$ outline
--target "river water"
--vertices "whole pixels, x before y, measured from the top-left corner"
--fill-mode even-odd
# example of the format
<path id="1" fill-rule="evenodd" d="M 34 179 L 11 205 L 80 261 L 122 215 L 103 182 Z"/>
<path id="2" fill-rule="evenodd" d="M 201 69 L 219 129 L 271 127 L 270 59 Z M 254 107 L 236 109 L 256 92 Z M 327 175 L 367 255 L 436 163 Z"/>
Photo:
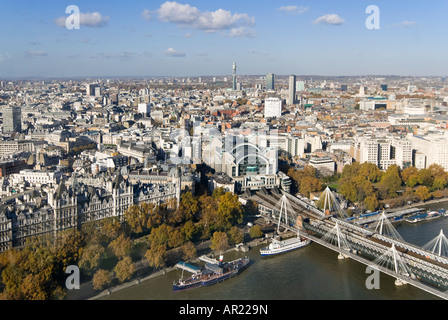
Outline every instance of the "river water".
<path id="1" fill-rule="evenodd" d="M 182 270 L 171 271 L 162 276 L 142 282 L 138 285 L 114 293 L 102 299 L 125 300 L 426 300 L 439 299 L 428 293 L 409 285 L 398 287 L 394 284 L 394 278 L 381 273 L 379 289 L 367 289 L 365 283 L 370 273 L 366 273 L 366 266 L 350 259 L 341 260 L 337 259 L 337 253 L 317 244 L 313 243 L 307 247 L 277 256 L 266 258 L 261 258 L 259 252 L 260 247 L 251 248 L 248 253 L 230 252 L 224 256 L 224 260 L 230 260 L 247 254 L 251 259 L 251 265 L 237 277 L 213 286 L 200 288 L 176 293 L 172 292 L 172 284 L 182 276 Z M 411 224 L 404 222 L 393 224 L 404 240 L 417 245 L 422 246 L 438 236 L 441 229 L 448 231 L 448 217 L 443 217 L 435 220 Z M 436 209 L 443 208 L 448 209 L 448 202 L 422 206 L 420 208 Z M 185 272 L 184 276 L 190 275 Z"/>

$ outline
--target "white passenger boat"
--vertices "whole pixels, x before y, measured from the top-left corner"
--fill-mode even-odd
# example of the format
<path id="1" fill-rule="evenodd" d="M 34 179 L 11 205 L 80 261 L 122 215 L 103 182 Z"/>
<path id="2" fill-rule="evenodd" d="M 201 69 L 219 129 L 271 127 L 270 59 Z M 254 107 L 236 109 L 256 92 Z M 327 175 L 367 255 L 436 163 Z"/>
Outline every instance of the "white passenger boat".
<path id="1" fill-rule="evenodd" d="M 311 240 L 299 236 L 285 240 L 281 240 L 273 239 L 269 246 L 261 249 L 260 252 L 261 256 L 269 256 L 283 253 L 287 252 L 304 247 L 310 244 Z"/>

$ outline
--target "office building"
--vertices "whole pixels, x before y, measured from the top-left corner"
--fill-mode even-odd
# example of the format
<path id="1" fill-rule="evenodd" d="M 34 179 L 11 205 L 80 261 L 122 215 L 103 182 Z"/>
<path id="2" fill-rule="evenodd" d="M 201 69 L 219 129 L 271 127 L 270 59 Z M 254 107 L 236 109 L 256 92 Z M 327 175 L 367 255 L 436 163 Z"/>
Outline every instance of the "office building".
<path id="1" fill-rule="evenodd" d="M 149 117 L 151 111 L 150 104 L 145 103 L 141 103 L 139 104 L 138 105 L 138 113 L 142 114 L 145 117 Z"/>
<path id="2" fill-rule="evenodd" d="M 19 107 L 5 107 L 3 110 L 3 131 L 4 133 L 8 133 L 21 132 L 21 108 Z"/>
<path id="3" fill-rule="evenodd" d="M 392 165 L 396 165 L 402 168 L 406 168 L 412 164 L 412 158 L 413 150 L 411 141 L 406 139 L 391 138 L 389 139 L 364 136 L 355 139 L 355 142 L 351 151 L 351 155 L 356 161 L 361 163 L 368 162 L 377 165 L 381 170 L 385 170 Z"/>
<path id="4" fill-rule="evenodd" d="M 96 91 L 97 86 L 99 88 L 96 84 L 88 84 L 86 88 L 86 93 L 88 98 L 93 97 L 95 97 L 97 93 L 100 94 L 100 91 Z"/>
<path id="5" fill-rule="evenodd" d="M 433 164 L 437 164 L 441 166 L 446 170 L 448 170 L 448 131 L 443 133 L 432 133 L 424 135 L 415 135 L 409 134 L 408 137 L 412 144 L 412 148 L 418 153 L 418 167 L 421 168 L 425 167 L 426 168 Z M 417 154 L 415 157 L 414 162 L 417 163 Z"/>
<path id="6" fill-rule="evenodd" d="M 296 101 L 296 76 L 294 75 L 290 75 L 289 80 L 289 90 L 288 99 L 289 99 L 288 103 L 291 105 L 295 103 Z"/>
<path id="7" fill-rule="evenodd" d="M 282 114 L 282 102 L 283 101 L 278 98 L 267 98 L 265 101 L 265 118 L 280 118 Z"/>
<path id="8" fill-rule="evenodd" d="M 266 75 L 266 89 L 267 91 L 271 90 L 275 90 L 275 75 L 272 73 L 270 73 Z"/>
<path id="9" fill-rule="evenodd" d="M 236 73 L 237 67 L 235 61 L 233 64 L 233 75 L 232 86 L 232 90 L 237 90 L 237 84 Z"/>

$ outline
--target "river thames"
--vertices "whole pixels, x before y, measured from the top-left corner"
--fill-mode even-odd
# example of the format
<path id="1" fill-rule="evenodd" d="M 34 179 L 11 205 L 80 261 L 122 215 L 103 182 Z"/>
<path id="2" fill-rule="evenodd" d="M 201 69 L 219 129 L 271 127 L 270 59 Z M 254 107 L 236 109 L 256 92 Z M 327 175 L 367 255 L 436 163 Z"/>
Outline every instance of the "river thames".
<path id="1" fill-rule="evenodd" d="M 394 284 L 394 278 L 381 273 L 379 289 L 367 289 L 366 281 L 370 274 L 366 272 L 366 266 L 350 259 L 341 260 L 337 259 L 337 253 L 317 244 L 313 243 L 307 247 L 277 256 L 265 258 L 261 258 L 259 251 L 260 247 L 253 247 L 248 253 L 230 252 L 224 256 L 224 260 L 230 260 L 247 254 L 251 259 L 251 265 L 237 277 L 216 285 L 176 293 L 172 292 L 172 284 L 182 276 L 182 270 L 171 271 L 162 276 L 145 281 L 137 285 L 121 290 L 103 298 L 105 300 L 257 300 L 440 300 L 435 296 L 409 285 L 398 287 Z M 437 237 L 442 229 L 448 232 L 448 217 L 443 217 L 435 220 L 411 224 L 404 221 L 394 225 L 404 240 L 410 243 L 422 246 Z M 420 206 L 420 208 L 437 209 L 443 208 L 448 209 L 448 202 L 442 203 Z M 190 275 L 185 272 L 184 276 Z"/>

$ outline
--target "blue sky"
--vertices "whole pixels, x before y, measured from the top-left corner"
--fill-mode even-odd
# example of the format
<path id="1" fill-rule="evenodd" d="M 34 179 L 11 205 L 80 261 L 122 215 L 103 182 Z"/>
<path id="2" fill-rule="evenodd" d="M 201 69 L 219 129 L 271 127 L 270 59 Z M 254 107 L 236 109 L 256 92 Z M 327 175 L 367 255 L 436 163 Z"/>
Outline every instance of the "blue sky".
<path id="1" fill-rule="evenodd" d="M 337 75 L 395 74 L 406 75 L 448 75 L 448 61 L 446 36 L 448 29 L 448 2 L 444 0 L 419 1 L 387 0 L 283 0 L 273 1 L 253 0 L 201 1 L 189 0 L 167 1 L 150 0 L 108 1 L 104 0 L 62 1 L 0 0 L 0 78 L 20 77 L 137 76 L 190 76 L 231 74 L 233 61 L 237 62 L 239 74 L 258 74 Z M 81 28 L 69 30 L 65 27 L 66 7 L 75 4 L 81 12 Z M 376 5 L 380 10 L 380 30 L 370 30 L 365 27 L 368 5 Z"/>

